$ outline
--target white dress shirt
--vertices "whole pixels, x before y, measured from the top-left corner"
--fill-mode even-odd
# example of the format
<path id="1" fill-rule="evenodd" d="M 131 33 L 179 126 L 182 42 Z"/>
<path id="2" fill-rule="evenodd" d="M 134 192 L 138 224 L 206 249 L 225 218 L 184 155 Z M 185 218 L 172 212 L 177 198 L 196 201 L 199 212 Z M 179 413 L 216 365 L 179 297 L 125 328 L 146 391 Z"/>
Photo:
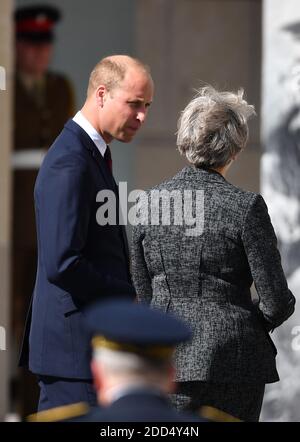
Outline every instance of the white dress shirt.
<path id="1" fill-rule="evenodd" d="M 85 131 L 95 144 L 103 157 L 105 153 L 107 146 L 104 140 L 101 136 L 91 124 L 84 116 L 79 110 L 73 118 L 74 123 L 75 122 Z"/>

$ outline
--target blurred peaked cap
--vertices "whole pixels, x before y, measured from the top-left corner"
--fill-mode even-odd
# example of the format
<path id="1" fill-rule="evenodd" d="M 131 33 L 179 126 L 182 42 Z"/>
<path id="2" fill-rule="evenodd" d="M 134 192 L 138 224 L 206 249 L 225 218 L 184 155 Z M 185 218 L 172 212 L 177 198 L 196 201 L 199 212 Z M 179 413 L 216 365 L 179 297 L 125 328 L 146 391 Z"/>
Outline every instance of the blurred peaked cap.
<path id="1" fill-rule="evenodd" d="M 190 329 L 180 320 L 169 314 L 156 310 L 151 309 L 147 306 L 142 304 L 137 304 L 127 301 L 118 301 L 100 302 L 95 304 L 85 312 L 85 319 L 86 325 L 94 337 L 92 342 L 94 347 L 105 347 L 112 350 L 133 352 L 144 356 L 164 358 L 170 356 L 175 345 L 190 339 L 192 334 Z"/>
<path id="2" fill-rule="evenodd" d="M 24 40 L 37 43 L 44 42 L 53 42 L 54 34 L 53 32 L 55 23 L 61 19 L 61 12 L 55 7 L 47 5 L 37 5 L 35 6 L 31 6 L 21 7 L 16 10 L 14 15 L 16 28 L 16 38 L 20 40 Z"/>

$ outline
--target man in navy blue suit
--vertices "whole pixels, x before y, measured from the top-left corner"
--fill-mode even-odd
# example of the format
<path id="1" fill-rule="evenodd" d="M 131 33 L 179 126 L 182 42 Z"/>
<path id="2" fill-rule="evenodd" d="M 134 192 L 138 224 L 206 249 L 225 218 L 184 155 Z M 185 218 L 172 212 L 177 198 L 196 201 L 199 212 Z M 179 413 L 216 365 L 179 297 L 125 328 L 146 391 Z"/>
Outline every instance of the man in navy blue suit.
<path id="1" fill-rule="evenodd" d="M 145 120 L 153 95 L 153 83 L 148 68 L 138 60 L 124 55 L 114 55 L 101 60 L 91 72 L 86 101 L 82 109 L 66 125 L 49 150 L 40 169 L 34 190 L 38 245 L 38 265 L 35 287 L 28 315 L 20 362 L 38 376 L 40 389 L 39 411 L 58 406 L 81 401 L 94 405 L 96 401 L 90 369 L 90 337 L 82 325 L 83 309 L 94 301 L 121 295 L 134 299 L 135 291 L 131 282 L 127 241 L 124 227 L 118 224 L 114 225 L 99 225 L 95 216 L 100 205 L 95 198 L 100 190 L 111 190 L 115 195 L 118 215 L 118 189 L 112 174 L 112 163 L 108 144 L 114 139 L 124 142 L 130 142 Z"/>

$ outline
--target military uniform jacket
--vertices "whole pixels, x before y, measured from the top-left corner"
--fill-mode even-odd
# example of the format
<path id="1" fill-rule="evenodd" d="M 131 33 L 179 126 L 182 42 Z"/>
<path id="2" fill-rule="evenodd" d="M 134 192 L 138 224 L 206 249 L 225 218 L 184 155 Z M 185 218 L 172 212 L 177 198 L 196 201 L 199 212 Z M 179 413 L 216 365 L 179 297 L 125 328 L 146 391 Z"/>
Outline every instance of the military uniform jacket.
<path id="1" fill-rule="evenodd" d="M 121 397 L 115 401 L 109 406 L 104 408 L 96 408 L 86 415 L 80 418 L 73 419 L 73 422 L 144 422 L 193 422 L 206 421 L 206 419 L 190 414 L 179 413 L 173 409 L 167 398 L 159 393 L 155 393 L 150 390 L 146 389 L 129 393 Z"/>
<path id="2" fill-rule="evenodd" d="M 188 189 L 204 191 L 203 221 L 203 232 L 197 236 L 186 236 L 186 225 L 137 225 L 133 231 L 132 258 L 133 279 L 139 299 L 155 308 L 171 312 L 183 319 L 192 328 L 194 335 L 191 342 L 179 346 L 175 355 L 178 381 L 245 382 L 273 382 L 279 380 L 275 362 L 276 349 L 267 331 L 278 326 L 293 313 L 295 299 L 287 286 L 276 244 L 276 238 L 264 200 L 260 195 L 240 189 L 232 185 L 219 173 L 193 167 L 186 167 L 170 180 L 158 186 L 154 190 L 182 191 Z M 253 280 L 259 297 L 258 307 L 253 304 L 250 290 Z M 150 203 L 153 198 L 149 190 L 148 196 Z M 159 211 L 160 222 L 163 216 Z"/>
<path id="3" fill-rule="evenodd" d="M 62 129 L 66 121 L 71 117 L 74 112 L 74 100 L 72 88 L 68 80 L 63 76 L 56 73 L 46 72 L 41 92 L 40 102 L 26 89 L 18 75 L 16 75 L 15 84 L 14 119 L 14 150 L 41 148 L 49 148 Z"/>
<path id="4" fill-rule="evenodd" d="M 24 86 L 17 74 L 15 79 L 14 108 L 14 150 L 43 149 L 48 149 L 60 132 L 66 122 L 74 114 L 74 100 L 72 88 L 68 80 L 64 76 L 51 72 L 45 74 L 42 88 L 40 92 L 40 103 L 34 97 Z M 37 170 L 33 169 L 19 169 L 14 172 L 14 190 L 13 209 L 14 213 L 13 222 L 13 241 L 14 247 L 21 248 L 36 248 L 36 233 L 34 213 L 33 194 L 34 185 L 37 175 Z"/>

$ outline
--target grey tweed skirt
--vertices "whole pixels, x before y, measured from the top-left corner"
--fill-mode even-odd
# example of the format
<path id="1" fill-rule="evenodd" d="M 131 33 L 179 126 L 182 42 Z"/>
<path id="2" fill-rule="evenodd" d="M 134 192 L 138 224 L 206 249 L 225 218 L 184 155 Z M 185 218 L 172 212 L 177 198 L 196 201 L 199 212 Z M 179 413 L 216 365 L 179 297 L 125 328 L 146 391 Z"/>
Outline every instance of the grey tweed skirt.
<path id="1" fill-rule="evenodd" d="M 244 421 L 253 422 L 258 422 L 261 410 L 265 388 L 265 384 L 253 384 L 241 383 L 237 384 L 219 383 L 196 381 L 178 382 L 176 392 L 170 395 L 170 399 L 174 407 L 179 411 L 189 411 L 198 412 L 202 406 L 209 406 L 214 407 Z"/>

